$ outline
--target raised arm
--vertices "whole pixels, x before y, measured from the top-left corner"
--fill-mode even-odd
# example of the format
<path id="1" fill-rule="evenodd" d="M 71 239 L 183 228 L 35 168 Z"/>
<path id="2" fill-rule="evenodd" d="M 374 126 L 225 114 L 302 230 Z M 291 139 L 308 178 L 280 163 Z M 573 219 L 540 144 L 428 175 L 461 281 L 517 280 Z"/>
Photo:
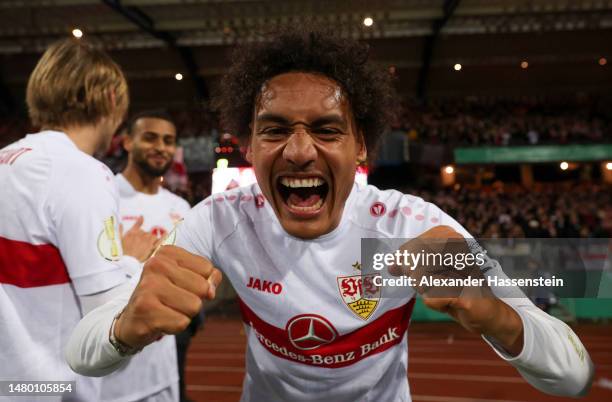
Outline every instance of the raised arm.
<path id="1" fill-rule="evenodd" d="M 465 328 L 473 332 L 479 333 L 500 357 L 516 368 L 526 381 L 536 388 L 546 393 L 561 396 L 581 396 L 587 394 L 593 380 L 594 367 L 588 353 L 577 336 L 568 325 L 537 308 L 518 287 L 488 286 L 489 281 L 485 280 L 482 286 L 464 287 L 452 295 L 450 291 L 432 288 L 417 289 L 428 307 L 449 315 Z M 507 278 L 497 260 L 486 257 L 483 265 L 473 270 L 459 273 L 454 269 L 435 271 L 437 277 L 457 278 L 462 276 Z M 437 226 L 427 231 L 417 239 L 419 246 L 442 239 L 458 244 L 464 242 L 465 233 L 460 233 L 450 226 Z M 408 242 L 404 247 L 415 247 Z M 469 251 L 467 243 L 464 248 Z M 414 272 L 407 274 L 414 276 Z M 464 232 L 462 227 L 457 228 Z"/>
<path id="2" fill-rule="evenodd" d="M 71 368 L 79 374 L 91 376 L 103 376 L 119 368 L 129 356 L 163 336 L 180 332 L 188 326 L 191 318 L 200 311 L 203 299 L 212 299 L 215 295 L 215 290 L 221 280 L 221 273 L 206 259 L 190 253 L 178 247 L 164 246 L 145 265 L 139 281 L 135 287 L 126 287 L 116 298 L 92 311 L 81 320 L 73 332 L 65 351 L 65 356 Z"/>

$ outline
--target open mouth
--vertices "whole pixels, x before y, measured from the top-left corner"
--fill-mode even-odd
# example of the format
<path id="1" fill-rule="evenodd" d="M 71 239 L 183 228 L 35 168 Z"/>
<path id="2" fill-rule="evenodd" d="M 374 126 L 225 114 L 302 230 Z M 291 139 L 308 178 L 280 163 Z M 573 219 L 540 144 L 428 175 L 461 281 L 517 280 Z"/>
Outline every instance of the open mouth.
<path id="1" fill-rule="evenodd" d="M 329 190 L 329 186 L 323 178 L 319 177 L 299 177 L 281 176 L 278 180 L 277 185 L 278 191 L 285 203 L 291 211 L 304 214 L 312 214 L 317 212 L 323 207 Z"/>

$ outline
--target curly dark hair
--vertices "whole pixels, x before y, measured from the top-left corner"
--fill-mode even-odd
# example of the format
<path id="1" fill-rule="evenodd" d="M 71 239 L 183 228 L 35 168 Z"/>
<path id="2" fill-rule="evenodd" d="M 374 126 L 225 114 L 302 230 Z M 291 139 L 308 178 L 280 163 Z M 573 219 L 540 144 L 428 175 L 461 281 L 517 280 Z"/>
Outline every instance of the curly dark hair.
<path id="1" fill-rule="evenodd" d="M 219 93 L 214 102 L 224 128 L 242 138 L 248 137 L 255 104 L 263 84 L 275 76 L 292 71 L 309 72 L 321 74 L 337 82 L 343 89 L 347 97 L 358 128 L 363 134 L 366 147 L 370 156 L 374 154 L 380 139 L 388 127 L 397 109 L 397 98 L 390 74 L 386 70 L 378 68 L 368 61 L 369 45 L 350 39 L 340 38 L 320 27 L 308 27 L 285 29 L 271 35 L 270 40 L 257 43 L 250 43 L 236 48 L 232 54 L 232 65 L 222 81 Z"/>

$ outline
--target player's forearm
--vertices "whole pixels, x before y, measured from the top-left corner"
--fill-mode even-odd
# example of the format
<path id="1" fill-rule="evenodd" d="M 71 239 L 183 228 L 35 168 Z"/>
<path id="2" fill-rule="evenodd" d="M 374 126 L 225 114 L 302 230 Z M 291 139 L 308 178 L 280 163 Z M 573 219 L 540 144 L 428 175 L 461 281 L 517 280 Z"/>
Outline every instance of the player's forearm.
<path id="1" fill-rule="evenodd" d="M 484 336 L 495 339 L 498 344 L 511 356 L 517 356 L 523 348 L 523 324 L 521 318 L 515 310 L 499 299 L 494 298 L 497 312 L 489 325 L 481 332 Z"/>
<path id="2" fill-rule="evenodd" d="M 496 339 L 484 338 L 491 343 L 502 358 L 512 364 L 529 383 L 538 389 L 546 393 L 562 396 L 580 396 L 587 393 L 592 383 L 594 368 L 588 353 L 577 336 L 566 324 L 531 305 L 513 300 L 518 305 L 514 307 L 522 320 L 524 329 L 523 334 L 524 346 L 517 356 L 510 356 L 497 345 Z"/>
<path id="3" fill-rule="evenodd" d="M 119 355 L 109 341 L 109 331 L 114 317 L 125 305 L 125 300 L 117 299 L 93 310 L 82 319 L 72 333 L 65 350 L 65 358 L 72 370 L 82 375 L 91 376 L 104 376 L 114 371 L 123 365 L 128 359 Z"/>

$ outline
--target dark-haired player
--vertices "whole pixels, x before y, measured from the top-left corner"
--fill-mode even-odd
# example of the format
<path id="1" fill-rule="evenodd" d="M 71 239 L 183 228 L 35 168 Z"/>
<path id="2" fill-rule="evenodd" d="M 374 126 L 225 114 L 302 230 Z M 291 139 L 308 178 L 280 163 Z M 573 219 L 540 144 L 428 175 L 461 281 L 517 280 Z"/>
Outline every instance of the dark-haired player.
<path id="1" fill-rule="evenodd" d="M 407 330 L 415 295 L 412 289 L 399 298 L 362 298 L 366 285 L 359 276 L 360 238 L 472 237 L 455 221 L 432 204 L 414 196 L 354 184 L 355 165 L 374 150 L 386 124 L 393 97 L 389 79 L 366 62 L 368 52 L 361 44 L 315 32 L 293 31 L 239 50 L 225 79 L 219 104 L 228 127 L 248 140 L 247 158 L 253 164 L 258 184 L 214 195 L 193 209 L 178 230 L 176 247 L 166 247 L 146 265 L 141 282 L 126 306 L 127 297 L 106 306 L 83 320 L 72 338 L 68 358 L 75 370 L 103 374 L 123 359 L 120 354 L 101 356 L 89 352 L 109 345 L 108 334 L 100 330 L 115 322 L 113 334 L 129 352 L 143 347 L 159 334 L 172 331 L 199 307 L 199 296 L 210 295 L 209 282 L 189 283 L 172 268 L 183 259 L 181 248 L 205 258 L 222 269 L 239 294 L 248 345 L 242 401 L 303 401 L 308 400 L 361 401 L 410 401 L 407 377 Z M 559 395 L 581 395 L 590 385 L 593 367 L 586 351 L 569 326 L 543 313 L 524 297 L 514 299 L 482 298 L 476 303 L 461 296 L 451 299 L 426 300 L 427 305 L 451 314 L 464 326 L 483 335 L 499 356 L 517 368 L 526 380 L 543 391 Z M 170 293 L 182 297 L 168 309 L 159 307 Z M 487 274 L 503 275 L 498 264 L 489 260 Z M 203 274 L 218 275 L 208 263 L 202 266 Z M 492 289 L 499 298 L 505 294 L 503 289 Z"/>
<path id="2" fill-rule="evenodd" d="M 115 179 L 119 193 L 120 220 L 125 230 L 137 226 L 161 239 L 173 230 L 175 224 L 189 211 L 190 207 L 186 201 L 162 187 L 162 177 L 171 167 L 176 148 L 177 130 L 171 116 L 163 110 L 147 110 L 134 115 L 127 122 L 123 144 L 128 154 L 128 160 L 125 168 Z M 174 336 L 167 336 L 152 344 L 144 351 L 133 358 L 126 366 L 103 379 L 102 386 L 101 401 L 133 401 L 145 399 L 156 402 L 183 400 L 179 380 L 177 357 L 184 357 L 191 332 L 180 333 L 183 347 L 178 356 Z M 141 275 L 139 270 L 133 275 Z"/>

